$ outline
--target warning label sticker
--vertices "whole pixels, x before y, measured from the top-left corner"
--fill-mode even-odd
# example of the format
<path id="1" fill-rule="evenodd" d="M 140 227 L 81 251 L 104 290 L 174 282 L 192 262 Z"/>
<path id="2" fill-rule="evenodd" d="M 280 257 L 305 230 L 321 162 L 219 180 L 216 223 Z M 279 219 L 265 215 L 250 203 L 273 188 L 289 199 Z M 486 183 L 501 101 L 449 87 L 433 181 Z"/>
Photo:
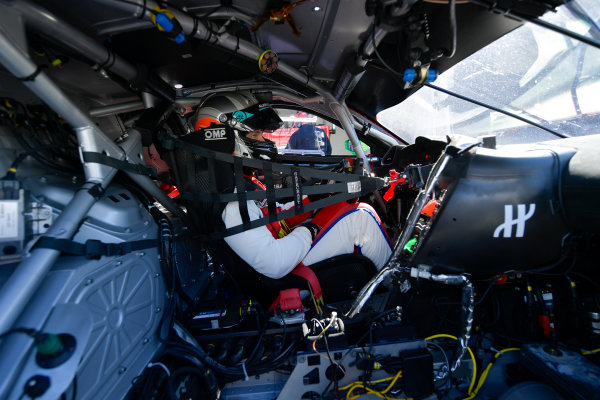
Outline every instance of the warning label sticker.
<path id="1" fill-rule="evenodd" d="M 0 239 L 14 238 L 18 237 L 18 224 L 19 218 L 18 205 L 18 201 L 0 201 Z"/>

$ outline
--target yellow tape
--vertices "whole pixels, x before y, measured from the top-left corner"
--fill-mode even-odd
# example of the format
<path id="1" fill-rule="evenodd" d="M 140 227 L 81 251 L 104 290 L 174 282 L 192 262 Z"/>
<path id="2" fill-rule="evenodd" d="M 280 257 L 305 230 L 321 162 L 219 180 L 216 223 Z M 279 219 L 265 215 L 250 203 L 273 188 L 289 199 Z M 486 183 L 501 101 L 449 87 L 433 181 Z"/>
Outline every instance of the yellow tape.
<path id="1" fill-rule="evenodd" d="M 258 61 L 258 65 L 260 71 L 261 69 L 261 62 L 263 58 L 267 53 L 271 52 L 271 50 L 266 50 L 259 56 Z"/>

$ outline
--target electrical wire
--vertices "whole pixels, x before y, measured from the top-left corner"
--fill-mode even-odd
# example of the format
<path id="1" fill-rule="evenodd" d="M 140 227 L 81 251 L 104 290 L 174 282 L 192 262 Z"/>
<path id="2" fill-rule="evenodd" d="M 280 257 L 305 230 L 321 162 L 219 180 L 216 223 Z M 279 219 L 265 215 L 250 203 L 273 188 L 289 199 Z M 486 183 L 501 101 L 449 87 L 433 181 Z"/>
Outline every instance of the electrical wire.
<path id="1" fill-rule="evenodd" d="M 373 381 L 356 381 L 349 384 L 343 387 L 339 388 L 339 390 L 347 390 L 346 397 L 347 400 L 353 400 L 358 398 L 362 396 L 362 394 L 352 395 L 353 391 L 360 388 L 366 392 L 365 394 L 372 394 L 384 399 L 396 400 L 400 400 L 399 398 L 395 398 L 387 396 L 386 397 L 386 393 L 390 391 L 394 386 L 398 379 L 402 378 L 402 370 L 399 370 L 395 376 L 381 379 Z M 380 391 L 378 391 L 368 386 L 389 381 L 391 380 L 390 384 L 384 389 Z"/>
<path id="2" fill-rule="evenodd" d="M 476 382 L 477 370 L 477 365 L 475 357 L 471 349 L 467 345 L 467 350 L 472 360 L 473 364 L 473 371 L 472 375 L 471 382 L 468 389 L 468 394 L 471 395 L 474 386 Z M 449 338 L 458 341 L 458 338 L 455 336 L 447 334 L 438 334 L 427 337 L 423 340 L 427 341 L 440 338 Z"/>
<path id="3" fill-rule="evenodd" d="M 403 77 L 404 74 L 396 70 L 389 65 L 385 62 L 377 49 L 377 45 L 375 45 L 376 41 L 375 40 L 375 26 L 374 26 L 371 32 L 372 40 L 374 44 L 373 48 L 376 55 L 378 59 L 384 66 L 387 70 L 393 74 L 398 76 Z"/>
<path id="4" fill-rule="evenodd" d="M 489 362 L 479 378 L 477 385 L 473 391 L 469 396 L 462 400 L 468 400 L 472 399 L 476 396 L 483 385 L 486 379 L 491 368 L 494 364 L 497 359 L 503 354 L 507 352 L 514 351 L 520 351 L 520 348 L 513 347 L 515 348 L 507 348 L 499 351 L 495 354 L 493 359 Z"/>
<path id="5" fill-rule="evenodd" d="M 450 27 L 451 31 L 452 45 L 450 53 L 446 55 L 447 58 L 451 58 L 455 55 L 457 47 L 457 31 L 456 8 L 456 0 L 449 0 L 448 5 L 449 3 L 449 19 Z"/>
<path id="6" fill-rule="evenodd" d="M 443 379 L 449 381 L 450 373 L 451 375 L 450 366 L 450 362 L 446 353 L 443 348 L 434 342 L 427 342 L 426 345 L 429 346 L 433 346 L 437 348 L 442 354 L 444 358 L 446 364 L 447 372 L 446 378 Z"/>

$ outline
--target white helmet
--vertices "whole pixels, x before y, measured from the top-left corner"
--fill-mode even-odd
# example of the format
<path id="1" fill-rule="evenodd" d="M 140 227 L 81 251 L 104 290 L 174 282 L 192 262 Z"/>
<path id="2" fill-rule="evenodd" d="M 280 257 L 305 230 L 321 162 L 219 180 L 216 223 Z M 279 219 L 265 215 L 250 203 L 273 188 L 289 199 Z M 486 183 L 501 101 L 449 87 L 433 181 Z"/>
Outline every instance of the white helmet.
<path id="1" fill-rule="evenodd" d="M 252 139 L 246 137 L 246 133 L 257 130 L 274 130 L 279 128 L 282 122 L 276 112 L 267 104 L 258 104 L 257 100 L 251 93 L 244 91 L 237 92 L 226 92 L 218 93 L 206 99 L 196 112 L 194 116 L 196 130 L 207 128 L 212 124 L 227 124 L 234 128 L 236 138 L 235 155 L 256 158 L 263 156 L 268 158 L 277 153 L 275 143 L 270 140 L 260 141 Z"/>

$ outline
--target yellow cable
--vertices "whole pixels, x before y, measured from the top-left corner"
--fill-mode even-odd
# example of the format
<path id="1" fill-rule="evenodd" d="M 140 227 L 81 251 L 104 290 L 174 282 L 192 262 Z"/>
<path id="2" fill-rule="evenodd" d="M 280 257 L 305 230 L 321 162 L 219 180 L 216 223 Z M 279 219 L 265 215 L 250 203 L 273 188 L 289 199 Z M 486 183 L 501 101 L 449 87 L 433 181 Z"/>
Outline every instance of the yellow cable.
<path id="1" fill-rule="evenodd" d="M 371 384 L 375 384 L 385 382 L 393 379 L 395 378 L 391 376 L 389 377 L 380 379 L 373 381 L 369 381 L 366 383 Z M 352 382 L 347 385 L 346 385 L 337 389 L 342 391 L 345 390 L 349 388 L 353 385 L 357 383 L 361 383 L 363 382 L 354 381 L 356 382 Z"/>
<path id="2" fill-rule="evenodd" d="M 472 360 L 473 364 L 473 371 L 470 386 L 469 384 L 468 394 L 470 395 L 472 394 L 473 386 L 475 385 L 477 369 L 477 366 L 475 357 L 471 349 L 467 345 L 467 349 Z M 423 340 L 427 341 L 439 338 L 449 338 L 458 341 L 458 338 L 455 336 L 447 334 L 436 334 L 438 335 L 433 335 L 426 338 Z"/>
<path id="3" fill-rule="evenodd" d="M 580 354 L 585 355 L 589 355 L 594 354 L 600 352 L 600 348 L 599 348 L 592 350 L 588 351 L 584 351 Z"/>
<path id="4" fill-rule="evenodd" d="M 402 377 L 402 371 L 398 371 L 398 373 L 393 377 L 389 377 L 367 382 L 368 385 L 380 383 L 392 380 L 392 382 L 388 385 L 386 389 L 379 391 L 364 386 L 363 382 L 359 381 L 356 381 L 337 389 L 342 391 L 348 389 L 348 391 L 346 394 L 346 399 L 351 400 L 355 399 L 361 396 L 361 394 L 351 396 L 353 391 L 358 388 L 362 388 L 369 393 L 385 399 L 393 399 L 384 395 L 392 389 L 398 379 Z"/>
<path id="5" fill-rule="evenodd" d="M 358 383 L 347 392 L 346 397 L 347 400 L 353 400 L 358 398 L 365 394 L 372 394 L 377 396 L 383 399 L 390 400 L 412 400 L 412 398 L 398 398 L 390 397 L 386 396 L 383 392 L 376 391 L 367 387 L 363 387 L 365 386 L 361 384 L 363 383 Z M 366 393 L 354 395 L 355 396 L 350 396 L 350 395 L 355 388 L 363 388 L 366 392 Z"/>
<path id="6" fill-rule="evenodd" d="M 487 378 L 488 374 L 496 359 L 497 359 L 503 354 L 510 351 L 520 351 L 520 348 L 507 348 L 497 352 L 494 356 L 494 360 L 489 362 L 485 369 L 482 373 L 479 379 L 476 387 L 472 393 L 470 391 L 470 395 L 462 400 L 469 400 L 475 397 L 478 393 Z"/>

